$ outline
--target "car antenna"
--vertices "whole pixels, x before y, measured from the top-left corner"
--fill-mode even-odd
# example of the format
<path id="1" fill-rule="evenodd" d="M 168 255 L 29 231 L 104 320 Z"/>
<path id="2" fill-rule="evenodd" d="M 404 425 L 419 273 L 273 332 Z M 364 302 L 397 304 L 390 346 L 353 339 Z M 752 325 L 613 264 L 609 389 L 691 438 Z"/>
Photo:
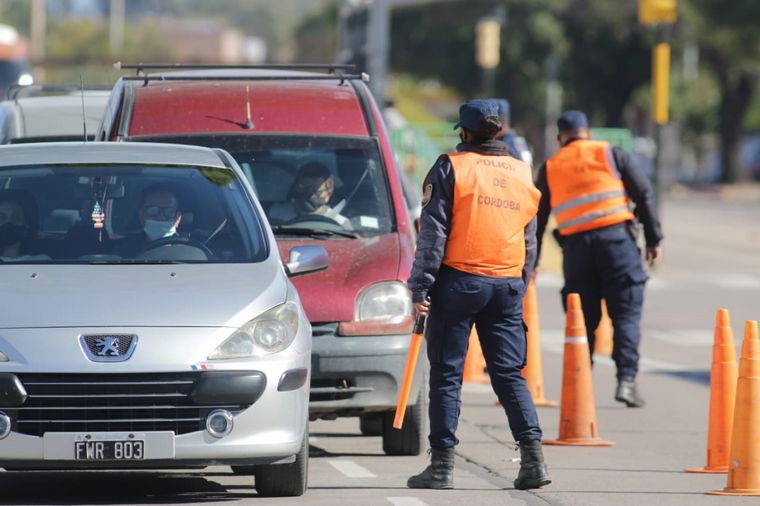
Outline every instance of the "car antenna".
<path id="1" fill-rule="evenodd" d="M 243 126 L 246 129 L 252 129 L 254 125 L 253 124 L 251 116 L 250 93 L 249 86 L 247 83 L 246 88 L 246 120 Z"/>
<path id="2" fill-rule="evenodd" d="M 84 98 L 84 92 L 83 77 L 80 73 L 80 87 L 81 97 L 82 109 L 83 127 L 84 143 L 87 143 L 87 135 L 86 118 Z"/>

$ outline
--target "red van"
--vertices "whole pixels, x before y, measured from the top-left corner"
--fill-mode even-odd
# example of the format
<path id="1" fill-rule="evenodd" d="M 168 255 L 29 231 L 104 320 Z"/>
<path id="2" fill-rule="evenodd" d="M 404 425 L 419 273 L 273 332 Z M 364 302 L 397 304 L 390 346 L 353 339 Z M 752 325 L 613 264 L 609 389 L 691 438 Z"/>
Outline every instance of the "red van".
<path id="1" fill-rule="evenodd" d="M 414 240 L 400 179 L 381 114 L 364 81 L 367 75 L 350 75 L 346 66 L 252 66 L 246 67 L 125 65 L 121 68 L 136 68 L 139 75 L 122 77 L 115 85 L 96 139 L 106 141 L 150 141 L 199 145 L 226 149 L 237 161 L 252 184 L 274 230 L 282 257 L 294 246 L 306 244 L 322 245 L 329 253 L 329 269 L 311 276 L 293 279 L 313 328 L 313 344 L 310 410 L 311 420 L 359 416 L 362 433 L 382 436 L 384 453 L 396 455 L 417 455 L 422 447 L 425 394 L 422 359 L 418 366 L 403 430 L 391 428 L 412 327 L 411 300 L 405 285 L 413 260 Z M 171 72 L 143 75 L 163 68 Z M 192 235 L 192 219 L 184 232 Z"/>

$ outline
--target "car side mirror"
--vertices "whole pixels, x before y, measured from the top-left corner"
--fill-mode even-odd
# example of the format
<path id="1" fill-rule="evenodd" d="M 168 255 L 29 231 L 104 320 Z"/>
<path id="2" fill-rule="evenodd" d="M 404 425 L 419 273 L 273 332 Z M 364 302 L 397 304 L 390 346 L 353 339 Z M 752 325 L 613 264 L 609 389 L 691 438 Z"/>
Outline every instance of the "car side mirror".
<path id="1" fill-rule="evenodd" d="M 295 246 L 290 250 L 288 262 L 284 265 L 287 275 L 290 277 L 316 272 L 326 269 L 329 263 L 329 259 L 327 251 L 322 246 L 310 246 Z"/>

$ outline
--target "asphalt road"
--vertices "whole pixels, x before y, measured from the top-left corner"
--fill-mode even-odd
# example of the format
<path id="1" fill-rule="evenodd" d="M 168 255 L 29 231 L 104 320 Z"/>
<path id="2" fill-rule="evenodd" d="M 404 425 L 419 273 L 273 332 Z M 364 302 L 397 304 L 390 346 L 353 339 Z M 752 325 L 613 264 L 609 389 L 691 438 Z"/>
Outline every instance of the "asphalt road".
<path id="1" fill-rule="evenodd" d="M 635 505 L 757 504 L 757 498 L 732 498 L 705 496 L 704 491 L 725 487 L 725 475 L 683 474 L 682 469 L 706 464 L 706 436 L 712 330 L 716 308 L 725 307 L 730 311 L 737 347 L 741 341 L 741 330 L 745 319 L 760 319 L 760 198 L 725 199 L 719 194 L 686 194 L 668 196 L 662 213 L 666 236 L 664 262 L 653 274 L 646 294 L 640 385 L 648 404 L 643 410 L 628 409 L 613 400 L 614 370 L 608 357 L 597 357 L 593 372 L 599 433 L 617 444 L 609 448 L 545 447 L 553 483 L 539 492 L 515 491 L 511 484 L 518 467 L 504 415 L 488 385 L 466 384 L 455 475 L 455 491 L 418 491 L 405 488 L 406 478 L 424 468 L 426 457 L 387 457 L 382 454 L 380 437 L 361 437 L 356 419 L 311 423 L 310 489 L 302 498 L 260 499 L 251 486 L 253 478 L 232 475 L 228 468 L 170 472 L 0 473 L 0 504 L 177 504 L 388 505 L 405 506 L 478 504 Z M 558 294 L 562 278 L 548 266 L 542 270 L 538 288 L 546 397 L 559 400 L 564 319 Z M 539 415 L 547 438 L 557 437 L 558 408 L 540 408 Z"/>

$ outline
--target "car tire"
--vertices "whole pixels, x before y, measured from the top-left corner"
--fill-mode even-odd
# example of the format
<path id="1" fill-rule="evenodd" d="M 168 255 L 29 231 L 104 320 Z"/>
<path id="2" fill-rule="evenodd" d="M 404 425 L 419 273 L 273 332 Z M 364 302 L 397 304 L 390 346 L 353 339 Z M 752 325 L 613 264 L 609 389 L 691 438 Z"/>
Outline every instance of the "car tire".
<path id="1" fill-rule="evenodd" d="M 419 455 L 423 447 L 425 412 L 425 395 L 426 389 L 423 381 L 423 386 L 420 390 L 415 404 L 407 407 L 403 424 L 401 429 L 394 429 L 393 424 L 395 412 L 385 412 L 383 418 L 383 431 L 382 436 L 383 450 L 386 455 L 402 456 L 410 456 Z"/>
<path id="2" fill-rule="evenodd" d="M 268 497 L 285 497 L 300 496 L 304 494 L 308 487 L 308 461 L 309 453 L 308 432 L 306 432 L 300 449 L 294 463 L 274 465 L 257 466 L 255 474 L 255 481 L 254 485 L 258 495 Z"/>
<path id="3" fill-rule="evenodd" d="M 360 415 L 360 431 L 363 436 L 381 436 L 383 432 L 384 413 L 375 413 L 371 414 L 366 414 Z"/>

